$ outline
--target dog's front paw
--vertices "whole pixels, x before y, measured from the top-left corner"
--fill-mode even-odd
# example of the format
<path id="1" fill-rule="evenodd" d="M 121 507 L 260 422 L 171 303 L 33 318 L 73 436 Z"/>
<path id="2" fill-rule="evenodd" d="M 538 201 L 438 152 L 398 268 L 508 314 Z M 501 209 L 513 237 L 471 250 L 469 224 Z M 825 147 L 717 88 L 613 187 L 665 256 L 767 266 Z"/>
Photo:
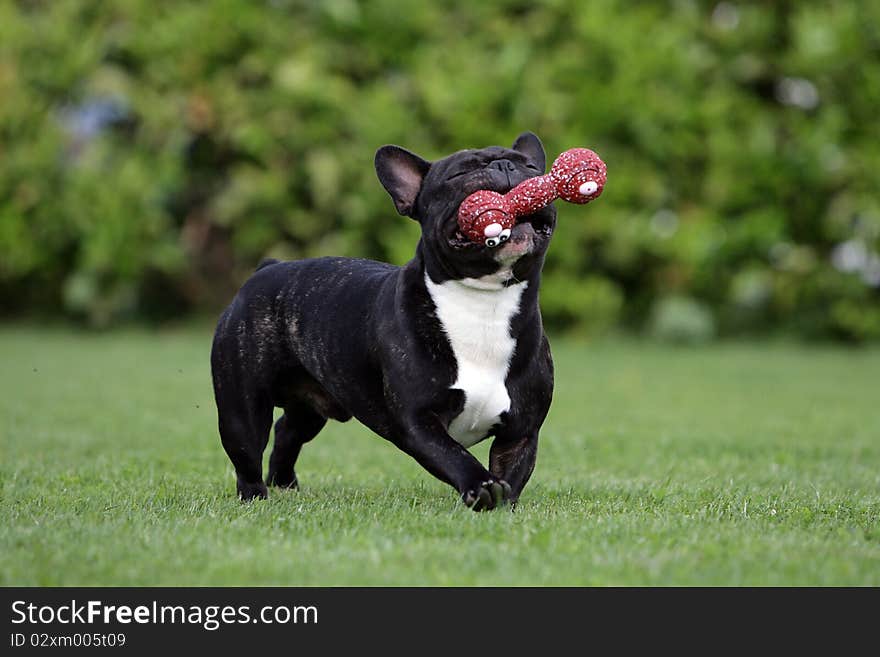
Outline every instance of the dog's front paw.
<path id="1" fill-rule="evenodd" d="M 474 511 L 490 510 L 505 504 L 511 496 L 511 488 L 509 484 L 502 480 L 489 480 L 483 482 L 462 494 L 462 499 L 464 503 Z"/>

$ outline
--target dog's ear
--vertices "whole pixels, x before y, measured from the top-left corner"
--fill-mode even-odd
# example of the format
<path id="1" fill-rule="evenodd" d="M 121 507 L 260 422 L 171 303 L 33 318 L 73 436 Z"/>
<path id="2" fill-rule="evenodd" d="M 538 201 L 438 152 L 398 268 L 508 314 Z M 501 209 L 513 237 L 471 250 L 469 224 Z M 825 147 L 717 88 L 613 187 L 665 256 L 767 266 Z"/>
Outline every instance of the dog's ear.
<path id="1" fill-rule="evenodd" d="M 533 133 L 527 131 L 518 136 L 511 148 L 523 154 L 531 160 L 539 169 L 543 175 L 546 167 L 546 157 L 543 145 L 539 138 Z"/>
<path id="2" fill-rule="evenodd" d="M 375 157 L 375 166 L 378 178 L 393 200 L 398 211 L 401 215 L 412 216 L 416 199 L 422 184 L 423 179 L 430 167 L 430 162 L 424 160 L 410 151 L 394 145 L 386 145 L 377 150 Z"/>

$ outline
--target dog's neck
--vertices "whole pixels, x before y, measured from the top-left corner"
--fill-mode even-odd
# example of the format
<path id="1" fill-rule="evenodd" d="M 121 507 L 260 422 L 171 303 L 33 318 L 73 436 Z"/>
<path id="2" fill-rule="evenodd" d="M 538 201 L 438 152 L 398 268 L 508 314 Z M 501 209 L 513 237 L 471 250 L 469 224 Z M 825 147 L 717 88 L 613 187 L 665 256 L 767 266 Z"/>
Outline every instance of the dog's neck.
<path id="1" fill-rule="evenodd" d="M 495 273 L 476 278 L 471 277 L 459 279 L 451 279 L 444 282 L 451 287 L 458 287 L 464 290 L 471 290 L 481 292 L 500 292 L 512 286 L 527 285 L 527 281 L 519 281 L 514 278 L 510 267 L 503 267 Z M 426 281 L 436 282 L 431 280 L 430 275 L 427 276 Z"/>
<path id="2" fill-rule="evenodd" d="M 419 279 L 427 275 L 431 281 L 438 284 L 453 281 L 465 288 L 487 291 L 501 291 L 511 286 L 528 283 L 530 287 L 536 290 L 540 282 L 540 267 L 536 267 L 526 276 L 517 276 L 516 267 L 518 258 L 496 262 L 497 267 L 492 270 L 491 265 L 483 271 L 475 271 L 466 273 L 453 271 L 431 253 L 426 253 L 421 243 L 414 258 L 407 266 L 420 274 Z"/>

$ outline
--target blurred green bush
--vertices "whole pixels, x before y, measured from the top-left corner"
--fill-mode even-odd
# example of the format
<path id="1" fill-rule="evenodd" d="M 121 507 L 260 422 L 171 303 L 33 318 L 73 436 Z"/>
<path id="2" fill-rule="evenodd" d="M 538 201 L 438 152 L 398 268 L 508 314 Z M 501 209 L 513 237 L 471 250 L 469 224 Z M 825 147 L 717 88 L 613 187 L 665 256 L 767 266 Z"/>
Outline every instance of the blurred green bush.
<path id="1" fill-rule="evenodd" d="M 339 0 L 317 2 L 229 0 L 211 2 L 22 0 L 0 3 L 0 312 L 62 312 L 101 326 L 128 317 L 157 319 L 221 307 L 260 258 L 346 254 L 403 262 L 411 256 L 418 231 L 414 223 L 397 216 L 373 174 L 372 153 L 383 143 L 399 143 L 431 159 L 465 147 L 510 143 L 525 128 L 540 134 L 551 157 L 570 146 L 595 147 L 609 165 L 610 181 L 601 201 L 586 209 L 560 205 L 560 225 L 547 262 L 543 303 L 547 325 L 591 333 L 622 325 L 637 329 L 684 325 L 722 334 L 776 331 L 860 341 L 880 339 L 880 120 L 880 4 L 841 2 L 710 3 L 553 0 L 431 3 Z"/>

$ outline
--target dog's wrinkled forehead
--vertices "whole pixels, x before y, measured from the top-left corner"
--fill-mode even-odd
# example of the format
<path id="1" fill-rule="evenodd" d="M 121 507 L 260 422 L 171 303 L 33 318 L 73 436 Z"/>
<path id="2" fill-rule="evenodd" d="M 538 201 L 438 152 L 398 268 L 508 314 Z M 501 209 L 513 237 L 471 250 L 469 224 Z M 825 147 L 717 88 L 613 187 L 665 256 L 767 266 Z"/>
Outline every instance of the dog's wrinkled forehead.
<path id="1" fill-rule="evenodd" d="M 435 162 L 429 175 L 433 178 L 444 178 L 451 174 L 462 173 L 488 167 L 493 161 L 507 160 L 516 165 L 527 167 L 533 163 L 526 155 L 518 151 L 498 146 L 491 146 L 486 148 L 461 150 Z"/>

